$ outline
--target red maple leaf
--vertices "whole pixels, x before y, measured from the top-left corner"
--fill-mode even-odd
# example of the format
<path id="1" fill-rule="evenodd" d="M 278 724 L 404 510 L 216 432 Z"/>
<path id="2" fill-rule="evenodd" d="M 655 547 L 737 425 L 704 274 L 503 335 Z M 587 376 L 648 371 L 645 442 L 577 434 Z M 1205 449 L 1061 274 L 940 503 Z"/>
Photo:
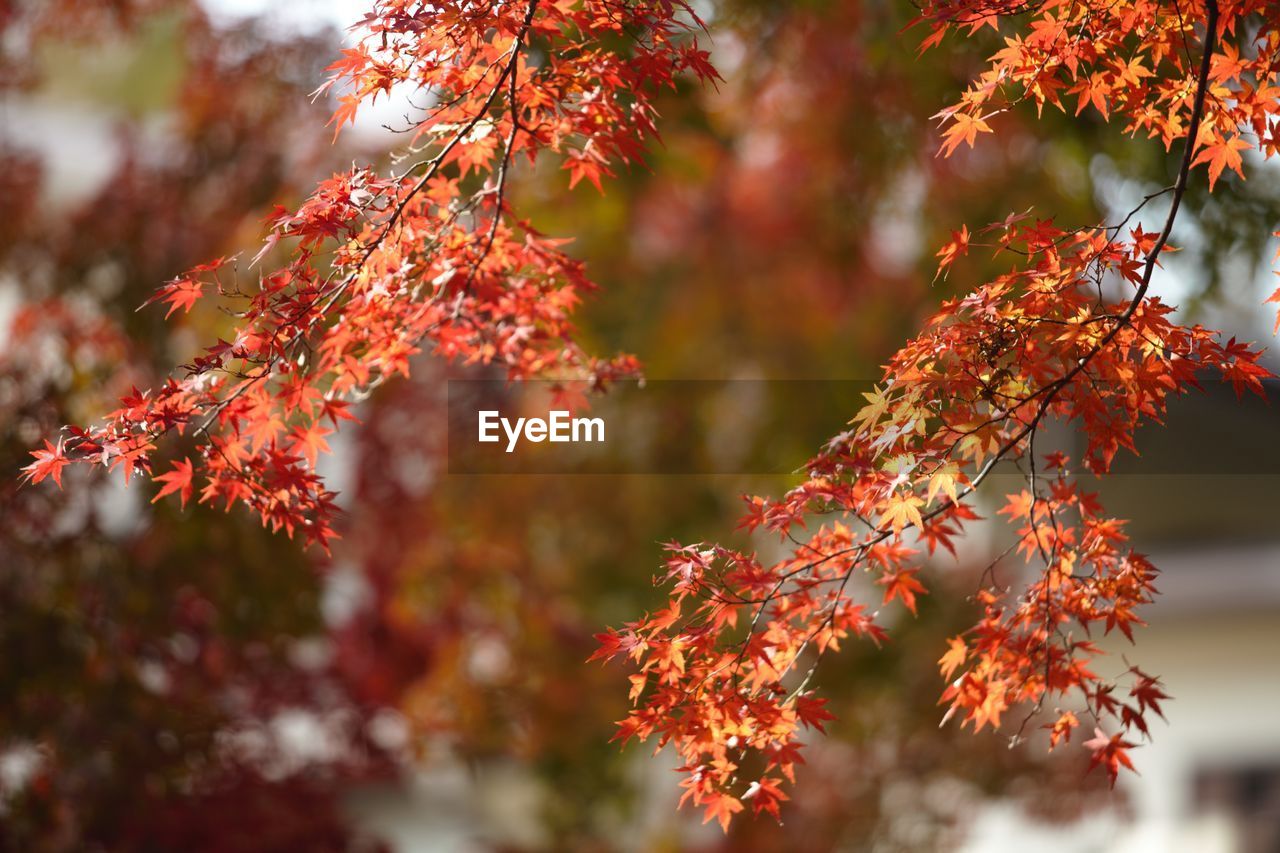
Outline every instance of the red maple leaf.
<path id="1" fill-rule="evenodd" d="M 72 462 L 66 457 L 61 443 L 56 446 L 45 439 L 45 449 L 30 452 L 36 461 L 22 468 L 24 480 L 36 484 L 51 476 L 60 489 L 62 483 L 62 469 Z"/>
<path id="2" fill-rule="evenodd" d="M 152 499 L 153 504 L 169 494 L 179 493 L 181 504 L 184 508 L 192 494 L 193 486 L 194 467 L 189 459 L 175 461 L 172 470 L 164 474 L 154 477 L 155 481 L 163 483 L 163 487 Z"/>

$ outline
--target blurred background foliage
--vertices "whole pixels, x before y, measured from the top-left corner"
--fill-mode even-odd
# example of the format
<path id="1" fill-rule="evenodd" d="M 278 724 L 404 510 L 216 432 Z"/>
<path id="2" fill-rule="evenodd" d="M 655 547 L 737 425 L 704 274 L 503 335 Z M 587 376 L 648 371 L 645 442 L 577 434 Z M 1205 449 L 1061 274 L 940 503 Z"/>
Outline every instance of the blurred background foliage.
<path id="1" fill-rule="evenodd" d="M 663 599 L 651 584 L 663 540 L 720 538 L 735 524 L 741 492 L 780 492 L 786 476 L 449 477 L 444 455 L 444 380 L 460 374 L 423 357 L 412 380 L 383 387 L 325 465 L 344 494 L 344 537 L 331 558 L 304 552 L 242 514 L 147 503 L 146 487 L 70 475 L 64 493 L 0 481 L 0 848 L 18 850 L 377 850 L 400 802 L 447 849 L 605 850 L 935 849 L 956 843 L 981 798 L 1003 794 L 1044 815 L 1066 818 L 1103 802 L 1094 776 L 993 735 L 938 728 L 936 664 L 946 637 L 966 625 L 982 544 L 941 560 L 918 619 L 889 613 L 893 639 L 885 649 L 853 648 L 824 664 L 822 682 L 839 720 L 814 744 L 782 826 L 739 820 L 727 839 L 675 811 L 675 777 L 643 750 L 608 743 L 627 698 L 622 672 L 584 663 L 602 626 L 630 619 Z M 1115 187 L 1162 185 L 1166 154 L 1088 116 L 1004 114 L 995 139 L 942 161 L 930 116 L 952 99 L 996 43 L 990 34 L 916 57 L 908 3 L 717 1 L 710 10 L 714 57 L 725 78 L 717 90 L 679 89 L 662 103 L 662 145 L 598 194 L 586 185 L 570 192 L 554 162 L 522 174 L 514 204 L 546 233 L 571 236 L 603 291 L 582 313 L 583 334 L 596 350 L 636 352 L 652 379 L 868 379 L 941 299 L 986 278 L 1006 263 L 977 251 L 933 285 L 933 249 L 964 222 L 971 230 L 1027 208 L 1071 226 L 1105 220 Z M 218 18 L 187 0 L 30 0 L 0 8 L 4 55 L 0 63 L 0 279 L 9 329 L 0 359 L 0 469 L 15 473 L 41 436 L 101 412 L 132 385 L 146 387 L 228 323 L 213 309 L 165 323 L 159 310 L 134 311 L 159 283 L 200 261 L 253 248 L 270 205 L 297 201 L 316 177 L 344 161 L 382 157 L 389 139 L 371 132 L 337 149 L 327 146 L 326 107 L 307 100 L 341 38 L 335 30 L 299 32 Z M 1192 301 L 1213 306 L 1232 264 L 1259 263 L 1277 206 L 1274 187 L 1255 182 L 1193 226 L 1193 248 L 1217 273 Z M 796 467 L 857 407 L 852 400 L 790 439 Z M 709 399 L 707 418 L 781 417 Z"/>

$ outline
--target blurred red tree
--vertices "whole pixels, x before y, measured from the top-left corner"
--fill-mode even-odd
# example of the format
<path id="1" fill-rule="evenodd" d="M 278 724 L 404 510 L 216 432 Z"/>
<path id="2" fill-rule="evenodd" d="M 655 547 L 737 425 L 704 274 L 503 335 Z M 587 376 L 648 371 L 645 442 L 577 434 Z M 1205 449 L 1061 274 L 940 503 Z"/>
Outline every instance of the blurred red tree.
<path id="1" fill-rule="evenodd" d="M 246 518 L 200 511 L 194 523 L 160 506 L 149 512 L 110 483 L 97 479 L 68 482 L 66 492 L 1 487 L 0 643 L 6 660 L 0 717 L 6 766 L 0 846 L 7 850 L 130 849 L 354 849 L 365 841 L 341 813 L 337 795 L 352 781 L 386 773 L 393 759 L 367 732 L 365 722 L 379 711 L 327 650 L 318 575 L 302 554 Z M 84 117 L 106 113 L 105 128 L 75 126 L 84 146 L 77 157 L 106 166 L 100 178 L 44 155 L 38 135 L 5 135 L 0 145 L 0 267 L 18 292 L 0 351 L 0 454 L 16 466 L 35 436 L 101 409 L 167 369 L 184 332 L 130 308 L 164 278 L 253 234 L 266 202 L 295 192 L 331 154 L 292 129 L 323 117 L 305 101 L 329 42 L 317 36 L 280 44 L 249 26 L 215 29 L 196 6 L 174 2 L 7 4 L 0 20 L 5 38 L 3 96 L 25 123 L 35 124 L 59 73 L 107 54 L 142 57 L 141 65 L 124 63 L 125 97 L 176 105 L 158 134 L 146 103 L 69 105 Z M 322 730 L 330 740 L 324 752 L 288 750 L 279 734 L 288 727 Z"/>

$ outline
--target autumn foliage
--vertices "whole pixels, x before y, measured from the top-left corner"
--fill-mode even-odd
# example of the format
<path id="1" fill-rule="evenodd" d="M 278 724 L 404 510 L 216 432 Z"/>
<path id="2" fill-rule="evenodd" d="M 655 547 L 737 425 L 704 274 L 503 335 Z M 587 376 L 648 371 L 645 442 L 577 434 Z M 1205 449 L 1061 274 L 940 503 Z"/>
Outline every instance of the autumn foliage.
<path id="1" fill-rule="evenodd" d="M 265 246 L 243 269 L 227 258 L 203 264 L 162 286 L 153 297 L 170 313 L 189 310 L 203 296 L 216 292 L 242 320 L 233 337 L 216 342 L 162 386 L 126 396 L 103 427 L 69 428 L 65 438 L 40 450 L 26 474 L 32 481 L 58 477 L 69 460 L 93 461 L 122 472 L 127 481 L 138 469 L 162 478 L 167 491 L 223 506 L 245 503 L 274 529 L 326 546 L 332 535 L 333 498 L 313 469 L 328 435 L 351 415 L 349 405 L 395 374 L 408 375 L 410 358 L 426 346 L 451 361 L 502 364 L 510 378 L 574 378 L 600 385 L 637 369 L 629 356 L 604 361 L 587 355 L 573 342 L 570 312 L 592 285 L 579 263 L 511 211 L 504 195 L 512 162 L 558 153 L 573 185 L 583 178 L 596 185 L 620 163 L 636 161 L 655 130 L 647 94 L 685 72 L 708 79 L 713 73 L 689 28 L 697 22 L 682 4 L 463 3 L 434 4 L 378 2 L 362 25 L 365 38 L 334 64 L 322 91 L 342 90 L 333 122 L 339 131 L 366 104 L 402 85 L 433 101 L 423 117 L 404 129 L 408 147 L 395 175 L 358 167 L 324 181 L 296 210 L 277 210 Z M 175 431 L 195 437 L 197 457 L 164 473 L 151 471 L 150 456 L 159 437 Z"/>
<path id="2" fill-rule="evenodd" d="M 1074 422 L 1088 439 L 1083 467 L 1103 475 L 1142 422 L 1161 419 L 1169 399 L 1216 375 L 1242 392 L 1262 392 L 1257 350 L 1198 326 L 1182 327 L 1148 290 L 1194 167 L 1204 163 L 1211 187 L 1227 168 L 1242 174 L 1241 148 L 1274 153 L 1276 20 L 1261 5 L 1208 3 L 1189 11 L 1154 3 L 935 3 L 921 7 L 926 49 L 987 26 L 1008 32 L 1003 49 L 955 105 L 940 112 L 943 157 L 977 143 L 999 115 L 1024 101 L 1118 118 L 1129 133 L 1183 146 L 1175 182 L 1143 203 L 1168 196 L 1167 219 L 1158 233 L 1131 223 L 1138 210 L 1116 223 L 1071 228 L 1019 212 L 973 233 L 964 225 L 939 252 L 941 276 L 977 247 L 1011 259 L 1011 271 L 947 303 L 886 366 L 881 385 L 844 431 L 807 464 L 808 480 L 778 499 L 749 498 L 742 526 L 775 534 L 793 550 L 778 562 L 715 545 L 669 545 L 667 608 L 603 636 L 600 656 L 631 660 L 633 710 L 618 734 L 674 745 L 684 762 L 686 798 L 724 825 L 745 806 L 777 816 L 802 755 L 803 729 L 820 729 L 829 714 L 811 688 L 820 657 L 851 639 L 881 642 L 880 608 L 896 603 L 915 612 L 922 552 L 946 548 L 978 514 L 967 500 L 1002 460 L 1022 461 L 1028 484 L 999 511 L 1015 526 L 1022 573 L 993 562 L 975 595 L 983 616 L 941 656 L 943 723 L 954 718 L 976 730 L 1010 723 L 1016 740 L 1033 724 L 1047 729 L 1050 749 L 1067 742 L 1082 723 L 1094 734 L 1083 744 L 1113 781 L 1165 697 L 1156 678 L 1130 665 L 1117 678 L 1101 675 L 1097 637 L 1117 630 L 1129 639 L 1155 589 L 1156 567 L 1128 547 L 1124 527 L 1072 479 L 1063 454 L 1036 455 L 1036 436 L 1050 420 Z"/>
<path id="3" fill-rule="evenodd" d="M 808 462 L 804 481 L 780 498 L 750 497 L 742 527 L 784 545 L 782 559 L 713 544 L 671 544 L 660 580 L 671 592 L 666 607 L 602 636 L 598 657 L 627 660 L 634 708 L 618 735 L 672 746 L 681 757 L 686 799 L 723 825 L 745 809 L 778 816 L 808 735 L 832 717 L 814 688 L 819 660 L 851 640 L 886 641 L 881 608 L 916 610 L 925 555 L 949 549 L 978 514 L 970 498 L 1000 463 L 1020 463 L 1027 484 L 1002 504 L 1023 566 L 992 563 L 974 594 L 981 618 L 940 651 L 942 721 L 1010 730 L 1015 739 L 1044 728 L 1050 749 L 1075 740 L 1114 779 L 1166 698 L 1157 678 L 1132 665 L 1106 675 L 1097 639 L 1115 630 L 1130 639 L 1156 589 L 1157 568 L 1128 546 L 1124 527 L 1070 476 L 1074 464 L 1103 475 L 1143 422 L 1160 420 L 1170 399 L 1213 377 L 1254 393 L 1267 375 L 1254 348 L 1198 326 L 1182 326 L 1150 289 L 1190 181 L 1244 177 L 1248 151 L 1270 158 L 1277 150 L 1280 17 L 1266 3 L 961 0 L 923 3 L 913 32 L 927 51 L 991 28 L 1004 44 L 956 103 L 938 113 L 944 158 L 981 143 L 1011 110 L 1094 111 L 1125 132 L 1176 154 L 1173 182 L 1116 223 L 1063 223 L 1022 211 L 972 229 L 962 223 L 939 253 L 938 277 L 961 278 L 969 255 L 988 252 L 1008 270 L 946 302 L 890 361 L 864 408 Z M 161 286 L 152 300 L 170 317 L 214 297 L 238 318 L 235 333 L 210 345 L 161 385 L 128 393 L 99 426 L 72 427 L 34 451 L 25 479 L 61 481 L 66 465 L 85 462 L 151 478 L 179 501 L 248 507 L 271 527 L 327 549 L 334 534 L 334 497 L 315 469 L 357 403 L 427 350 L 451 362 L 500 365 L 508 378 L 584 379 L 598 387 L 639 370 L 633 357 L 597 358 L 576 343 L 572 310 L 593 287 L 581 263 L 514 210 L 506 190 L 513 168 L 549 161 L 598 189 L 625 164 L 639 164 L 658 130 L 652 97 L 683 79 L 711 84 L 717 76 L 699 42 L 702 24 L 686 4 L 669 0 L 481 3 L 377 0 L 318 93 L 337 97 L 336 133 L 370 103 L 404 90 L 423 101 L 421 116 L 408 122 L 394 172 L 358 166 L 322 182 L 301 205 L 273 213 L 266 242 L 252 258 L 213 260 Z M 1087 437 L 1086 454 L 1077 461 L 1036 446 L 1050 422 L 1071 422 Z M 152 462 L 159 440 L 183 434 L 191 451 L 165 468 Z M 1158 231 L 1137 224 L 1146 205 L 1164 212 Z"/>

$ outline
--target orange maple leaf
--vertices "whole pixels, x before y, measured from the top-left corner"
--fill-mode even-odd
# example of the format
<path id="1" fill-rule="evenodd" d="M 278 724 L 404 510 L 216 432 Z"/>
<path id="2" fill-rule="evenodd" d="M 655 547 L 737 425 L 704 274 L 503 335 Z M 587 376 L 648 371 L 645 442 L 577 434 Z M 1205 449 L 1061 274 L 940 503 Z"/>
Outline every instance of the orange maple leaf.
<path id="1" fill-rule="evenodd" d="M 717 794 L 707 805 L 703 823 L 709 823 L 713 818 L 718 821 L 723 831 L 727 833 L 729 824 L 734 814 L 743 811 L 744 806 L 737 798 L 727 794 Z"/>
<path id="2" fill-rule="evenodd" d="M 952 124 L 944 133 L 944 140 L 939 152 L 945 157 L 950 157 L 956 148 L 963 142 L 973 147 L 978 133 L 993 133 L 991 127 L 981 118 L 960 112 L 954 114 Z"/>
<path id="3" fill-rule="evenodd" d="M 947 269 L 957 258 L 967 255 L 970 242 L 970 232 L 965 224 L 960 230 L 951 232 L 952 240 L 944 245 L 936 254 L 940 259 L 934 280 L 941 276 L 945 279 L 945 273 Z"/>
<path id="4" fill-rule="evenodd" d="M 925 502 L 914 494 L 907 494 L 896 494 L 889 498 L 884 507 L 879 525 L 880 529 L 891 528 L 896 535 L 908 524 L 919 527 L 922 523 L 922 519 L 919 509 Z"/>
<path id="5" fill-rule="evenodd" d="M 968 652 L 967 646 L 962 638 L 954 637 L 948 640 L 948 650 L 938 661 L 941 673 L 944 679 L 950 680 L 953 674 L 966 660 Z"/>
<path id="6" fill-rule="evenodd" d="M 1225 168 L 1230 168 L 1244 180 L 1242 156 L 1240 152 L 1252 147 L 1248 142 L 1237 136 L 1227 140 L 1223 140 L 1202 149 L 1192 164 L 1209 163 L 1209 187 L 1211 192 Z"/>
<path id="7" fill-rule="evenodd" d="M 918 570 L 914 569 L 909 569 L 904 571 L 887 574 L 877 582 L 886 587 L 883 603 L 888 604 L 895 598 L 900 598 L 904 604 L 913 615 L 917 613 L 916 602 L 916 596 L 927 592 L 926 588 L 915 577 Z"/>

